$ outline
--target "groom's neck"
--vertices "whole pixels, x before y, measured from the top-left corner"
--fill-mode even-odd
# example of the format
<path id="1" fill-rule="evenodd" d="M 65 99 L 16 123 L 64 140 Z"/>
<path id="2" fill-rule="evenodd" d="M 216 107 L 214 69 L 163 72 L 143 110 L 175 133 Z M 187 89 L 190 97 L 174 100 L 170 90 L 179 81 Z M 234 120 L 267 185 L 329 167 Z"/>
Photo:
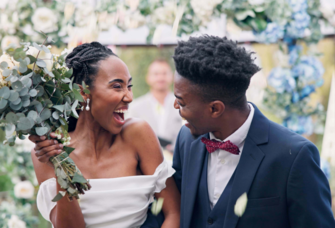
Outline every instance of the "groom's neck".
<path id="1" fill-rule="evenodd" d="M 243 107 L 238 109 L 234 108 L 227 108 L 227 109 L 220 119 L 217 124 L 217 128 L 213 131 L 212 132 L 216 138 L 221 139 L 219 140 L 224 140 L 232 134 L 242 126 L 247 119 L 250 113 L 250 108 L 247 101 Z"/>

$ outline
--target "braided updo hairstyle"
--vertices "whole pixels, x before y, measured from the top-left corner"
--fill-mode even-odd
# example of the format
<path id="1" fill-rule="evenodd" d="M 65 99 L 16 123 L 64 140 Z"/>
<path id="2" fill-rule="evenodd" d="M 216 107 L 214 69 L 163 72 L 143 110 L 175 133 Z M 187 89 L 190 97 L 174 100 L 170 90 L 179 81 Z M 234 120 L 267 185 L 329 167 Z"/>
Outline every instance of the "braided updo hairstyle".
<path id="1" fill-rule="evenodd" d="M 98 42 L 93 42 L 91 43 L 86 43 L 79 46 L 74 49 L 66 58 L 66 63 L 67 67 L 73 69 L 73 74 L 70 78 L 74 78 L 73 82 L 81 85 L 83 80 L 91 89 L 94 85 L 95 77 L 99 70 L 99 62 L 106 59 L 111 56 L 118 56 L 111 50 Z M 69 119 L 69 132 L 74 131 L 77 123 L 77 119 L 71 116 Z M 79 115 L 80 110 L 78 110 Z"/>

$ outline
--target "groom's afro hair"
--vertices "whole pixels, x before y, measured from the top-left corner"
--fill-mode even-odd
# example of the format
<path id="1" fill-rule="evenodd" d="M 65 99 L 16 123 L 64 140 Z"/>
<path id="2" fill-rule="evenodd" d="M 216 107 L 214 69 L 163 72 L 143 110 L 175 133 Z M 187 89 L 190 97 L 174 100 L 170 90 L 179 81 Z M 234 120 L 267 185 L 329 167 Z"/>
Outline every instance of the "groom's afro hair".
<path id="1" fill-rule="evenodd" d="M 244 47 L 239 47 L 236 42 L 229 40 L 225 37 L 223 38 L 205 35 L 206 36 L 192 37 L 187 41 L 179 41 L 173 57 L 178 74 L 189 80 L 198 87 L 205 101 L 221 100 L 226 105 L 239 108 L 245 99 L 245 93 L 250 83 L 251 77 L 261 69 L 255 63 L 251 53 L 247 52 Z"/>

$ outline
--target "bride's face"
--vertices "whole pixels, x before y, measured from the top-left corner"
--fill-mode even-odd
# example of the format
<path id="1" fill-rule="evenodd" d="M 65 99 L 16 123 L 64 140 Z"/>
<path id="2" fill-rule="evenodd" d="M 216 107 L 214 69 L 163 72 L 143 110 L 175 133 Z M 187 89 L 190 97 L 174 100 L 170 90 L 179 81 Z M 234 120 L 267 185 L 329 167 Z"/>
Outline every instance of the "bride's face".
<path id="1" fill-rule="evenodd" d="M 124 116 L 124 112 L 128 110 L 128 105 L 133 99 L 133 95 L 131 87 L 131 83 L 132 79 L 125 63 L 115 56 L 112 56 L 100 62 L 98 74 L 96 76 L 93 86 L 90 90 L 91 103 L 90 106 L 92 115 L 95 121 L 99 123 L 101 127 L 113 134 L 117 134 L 121 132 L 122 127 L 125 122 Z"/>

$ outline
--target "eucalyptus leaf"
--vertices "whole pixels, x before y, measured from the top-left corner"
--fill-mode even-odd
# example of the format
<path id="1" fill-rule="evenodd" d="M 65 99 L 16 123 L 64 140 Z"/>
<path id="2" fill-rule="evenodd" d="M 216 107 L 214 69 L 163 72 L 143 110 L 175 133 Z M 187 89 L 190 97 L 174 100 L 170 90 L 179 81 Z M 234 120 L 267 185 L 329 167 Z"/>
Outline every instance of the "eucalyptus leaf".
<path id="1" fill-rule="evenodd" d="M 69 156 L 75 149 L 75 148 L 64 146 L 63 149 Z"/>
<path id="2" fill-rule="evenodd" d="M 52 202 L 56 202 L 60 200 L 65 196 L 66 192 L 67 191 L 59 191 L 59 192 L 52 200 Z"/>
<path id="3" fill-rule="evenodd" d="M 25 114 L 23 113 L 16 113 L 16 115 L 18 118 L 25 117 Z"/>
<path id="4" fill-rule="evenodd" d="M 30 60 L 31 65 L 32 64 L 36 62 L 37 60 L 35 57 L 31 55 L 27 55 L 27 56 Z"/>
<path id="5" fill-rule="evenodd" d="M 7 123 L 9 124 L 6 124 L 5 128 L 6 138 L 10 138 L 12 136 L 16 129 L 15 125 L 11 123 Z"/>
<path id="6" fill-rule="evenodd" d="M 38 93 L 36 89 L 33 89 L 29 91 L 29 95 L 32 97 L 35 97 L 37 94 Z"/>
<path id="7" fill-rule="evenodd" d="M 76 100 L 73 104 L 71 110 L 72 108 L 72 112 L 75 118 L 79 118 L 79 116 L 76 110 L 78 104 L 78 100 Z"/>
<path id="8" fill-rule="evenodd" d="M 16 124 L 19 119 L 17 115 L 15 113 L 11 112 L 7 113 L 7 114 L 5 118 L 7 122 L 11 123 Z"/>
<path id="9" fill-rule="evenodd" d="M 68 70 L 64 75 L 65 77 L 70 78 L 71 77 L 73 73 L 73 69 L 72 68 Z"/>
<path id="10" fill-rule="evenodd" d="M 23 87 L 23 85 L 21 81 L 17 81 L 13 83 L 12 83 L 11 87 L 15 90 L 17 91 L 21 91 L 21 90 Z"/>
<path id="11" fill-rule="evenodd" d="M 3 70 L 7 69 L 8 65 L 9 64 L 5 61 L 4 61 L 0 63 L 0 68 Z"/>
<path id="12" fill-rule="evenodd" d="M 27 66 L 21 65 L 20 64 L 19 70 L 21 73 L 25 73 L 27 70 L 28 69 Z"/>
<path id="13" fill-rule="evenodd" d="M 43 45 L 42 48 L 45 53 L 50 53 L 50 51 L 47 47 Z"/>
<path id="14" fill-rule="evenodd" d="M 8 100 L 2 98 L 0 101 L 0 110 L 5 108 L 7 106 L 8 102 Z"/>
<path id="15" fill-rule="evenodd" d="M 11 102 L 11 104 L 16 105 L 18 105 L 21 101 L 21 99 L 19 98 L 15 101 Z"/>
<path id="16" fill-rule="evenodd" d="M 10 81 L 12 83 L 16 82 L 16 80 L 17 82 L 19 78 L 16 76 L 12 75 L 6 79 L 6 81 Z"/>
<path id="17" fill-rule="evenodd" d="M 30 100 L 24 100 L 26 101 L 22 101 L 22 106 L 24 107 L 28 107 L 30 104 Z"/>
<path id="18" fill-rule="evenodd" d="M 47 66 L 44 60 L 40 59 L 39 58 L 36 62 L 36 65 L 42 68 L 45 68 Z"/>
<path id="19" fill-rule="evenodd" d="M 43 51 L 43 48 L 39 45 L 37 43 L 33 42 L 33 47 L 34 47 L 40 51 Z"/>
<path id="20" fill-rule="evenodd" d="M 28 94 L 28 88 L 25 87 L 21 89 L 19 93 L 20 97 L 22 97 Z"/>
<path id="21" fill-rule="evenodd" d="M 90 90 L 86 89 L 85 89 L 82 91 L 86 94 L 90 94 Z"/>
<path id="22" fill-rule="evenodd" d="M 19 93 L 15 91 L 11 90 L 10 93 L 9 101 L 14 101 L 18 99 L 19 97 Z"/>
<path id="23" fill-rule="evenodd" d="M 52 113 L 52 117 L 56 120 L 58 120 L 60 116 L 59 117 L 59 112 L 55 111 Z"/>
<path id="24" fill-rule="evenodd" d="M 77 89 L 73 89 L 73 94 L 74 92 L 75 99 L 81 102 L 85 102 L 84 101 L 81 94 L 80 93 Z M 76 85 L 75 83 L 74 85 Z"/>
<path id="25" fill-rule="evenodd" d="M 64 112 L 64 107 L 65 109 L 64 105 L 54 105 L 53 108 L 61 112 Z"/>
<path id="26" fill-rule="evenodd" d="M 24 87 L 29 88 L 31 87 L 32 83 L 32 79 L 28 77 L 22 77 L 21 81 L 24 86 Z"/>
<path id="27" fill-rule="evenodd" d="M 73 177 L 72 179 L 72 183 L 83 183 L 81 184 L 87 183 L 87 180 L 81 175 L 76 172 L 75 172 Z"/>
<path id="28" fill-rule="evenodd" d="M 32 119 L 28 117 L 21 117 L 18 122 L 17 126 L 22 130 L 29 130 L 34 126 L 34 122 L 33 119 Z"/>
<path id="29" fill-rule="evenodd" d="M 27 94 L 23 96 L 21 96 L 21 100 L 24 101 L 30 100 L 30 96 Z"/>
<path id="30" fill-rule="evenodd" d="M 28 117 L 32 118 L 35 122 L 36 120 L 39 116 L 37 112 L 33 110 L 29 111 L 29 112 L 27 116 Z"/>
<path id="31" fill-rule="evenodd" d="M 0 97 L 1 97 L 5 99 L 9 99 L 10 95 L 10 89 L 8 87 L 4 87 L 0 89 Z"/>
<path id="32" fill-rule="evenodd" d="M 49 129 L 46 127 L 36 127 L 35 130 L 37 134 L 37 135 L 41 136 L 45 135 L 48 131 Z"/>
<path id="33" fill-rule="evenodd" d="M 34 74 L 32 77 L 33 83 L 35 85 L 40 84 L 38 83 L 42 82 L 42 78 L 41 80 L 42 76 L 38 74 Z"/>
<path id="34" fill-rule="evenodd" d="M 23 106 L 21 101 L 19 104 L 15 105 L 13 103 L 9 103 L 11 104 L 9 105 L 11 109 L 15 111 L 19 111 L 22 107 Z"/>
<path id="35" fill-rule="evenodd" d="M 62 78 L 62 82 L 66 83 L 70 83 L 71 81 L 72 80 L 68 78 L 64 78 L 63 80 Z"/>
<path id="36" fill-rule="evenodd" d="M 37 97 L 39 97 L 43 96 L 45 92 L 43 87 L 41 86 L 37 86 L 36 89 L 38 92 Z"/>
<path id="37" fill-rule="evenodd" d="M 12 72 L 13 71 L 9 69 L 5 69 L 2 73 L 2 74 L 4 77 L 8 77 Z"/>
<path id="38" fill-rule="evenodd" d="M 51 111 L 49 109 L 45 109 L 41 112 L 40 116 L 42 120 L 43 121 L 49 119 L 51 116 Z"/>
<path id="39" fill-rule="evenodd" d="M 61 187 L 61 188 L 66 189 L 68 188 L 68 184 L 63 178 L 59 177 L 58 176 L 57 181 Z"/>

